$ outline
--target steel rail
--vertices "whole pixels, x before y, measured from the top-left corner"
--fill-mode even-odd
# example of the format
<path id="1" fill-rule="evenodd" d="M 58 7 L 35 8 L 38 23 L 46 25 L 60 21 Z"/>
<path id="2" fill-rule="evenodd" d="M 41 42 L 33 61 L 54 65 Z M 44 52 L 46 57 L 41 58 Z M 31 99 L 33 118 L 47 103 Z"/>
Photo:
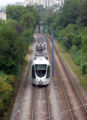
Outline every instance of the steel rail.
<path id="1" fill-rule="evenodd" d="M 46 88 L 46 92 L 44 93 L 46 93 L 46 97 L 47 107 L 47 118 L 46 116 L 47 120 L 51 120 L 50 117 L 50 108 L 49 103 L 48 92 L 48 88 L 46 86 L 45 90 Z M 36 87 L 34 87 L 34 94 L 33 101 L 32 114 L 32 120 L 35 120 L 35 106 L 36 102 L 35 104 L 36 98 L 36 90 L 37 92 Z M 38 89 L 38 88 L 37 87 L 37 89 Z"/>
<path id="2" fill-rule="evenodd" d="M 34 94 L 33 101 L 32 114 L 32 120 L 35 120 L 35 104 L 36 98 L 36 94 L 35 85 L 34 87 Z"/>
<path id="3" fill-rule="evenodd" d="M 71 107 L 69 101 L 68 97 L 66 93 L 65 87 L 62 80 L 60 79 L 62 79 L 61 74 L 58 73 L 61 73 L 57 71 L 59 70 L 58 66 L 57 66 L 54 64 L 56 72 L 58 76 L 61 87 L 63 91 L 64 97 L 69 110 L 70 114 L 72 120 L 75 120 L 75 118 Z M 55 63 L 56 63 L 55 56 L 54 59 Z M 50 49 L 51 49 L 51 48 L 50 47 Z M 57 82 L 58 84 L 58 81 Z"/>
<path id="4" fill-rule="evenodd" d="M 68 78 L 75 92 L 76 93 L 79 100 L 85 112 L 87 113 L 87 109 L 83 102 L 79 92 L 77 88 L 74 84 L 72 80 L 71 81 L 71 77 L 69 73 L 68 73 L 65 65 L 59 54 L 59 53 L 56 48 L 54 44 L 54 48 L 57 55 L 64 70 L 64 71 Z M 51 39 L 51 37 L 48 38 Z"/>
<path id="5" fill-rule="evenodd" d="M 67 76 L 76 94 L 85 112 L 87 113 L 87 109 L 83 102 L 79 92 L 75 85 L 74 84 L 71 79 L 71 77 L 67 71 L 65 65 L 63 61 L 59 55 L 59 54 L 56 49 L 55 47 L 55 49 L 56 53 L 58 57 L 63 68 L 65 73 L 66 73 Z"/>
<path id="6" fill-rule="evenodd" d="M 55 68 L 58 75 L 59 81 L 61 85 L 64 95 L 67 105 L 69 109 L 70 115 L 72 120 L 76 120 L 75 119 L 73 112 L 73 111 L 69 102 L 69 99 L 66 93 L 66 91 L 63 81 L 61 80 L 62 78 L 60 73 L 59 75 L 58 68 L 55 64 Z M 57 68 L 56 69 L 56 67 L 57 67 Z"/>
<path id="7" fill-rule="evenodd" d="M 50 109 L 49 101 L 48 92 L 48 88 L 46 86 L 46 93 L 47 105 L 47 112 L 48 116 L 47 120 L 51 120 Z"/>

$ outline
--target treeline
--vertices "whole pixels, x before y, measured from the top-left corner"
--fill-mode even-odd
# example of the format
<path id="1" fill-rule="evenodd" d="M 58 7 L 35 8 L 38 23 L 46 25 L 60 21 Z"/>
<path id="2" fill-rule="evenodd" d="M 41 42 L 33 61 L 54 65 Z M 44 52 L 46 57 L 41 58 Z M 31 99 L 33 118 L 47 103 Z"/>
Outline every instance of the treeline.
<path id="1" fill-rule="evenodd" d="M 40 18 L 40 22 L 43 22 L 45 19 L 46 18 L 52 13 L 53 9 L 54 8 L 49 7 L 45 8 L 41 5 L 36 5 L 35 7 L 39 13 Z"/>
<path id="2" fill-rule="evenodd" d="M 0 116 L 2 115 L 7 108 L 10 102 L 10 100 L 13 90 L 16 81 L 15 77 L 18 73 L 21 65 L 22 66 L 24 64 L 25 60 L 25 56 L 28 50 L 28 47 L 31 42 L 32 44 L 33 38 L 33 36 L 36 26 L 39 22 L 39 17 L 38 13 L 34 7 L 32 6 L 25 6 L 27 7 L 19 6 L 8 6 L 6 10 L 7 15 L 7 19 L 5 22 L 0 20 Z"/>
<path id="3" fill-rule="evenodd" d="M 81 66 L 82 70 L 84 74 L 87 74 L 87 0 L 69 0 L 65 1 L 63 6 L 57 11 L 49 16 L 48 16 L 44 22 L 49 25 L 49 32 L 53 30 L 54 30 L 55 35 L 58 41 L 62 43 L 62 44 L 66 49 L 68 51 L 72 53 L 72 56 L 74 60 L 77 65 Z"/>

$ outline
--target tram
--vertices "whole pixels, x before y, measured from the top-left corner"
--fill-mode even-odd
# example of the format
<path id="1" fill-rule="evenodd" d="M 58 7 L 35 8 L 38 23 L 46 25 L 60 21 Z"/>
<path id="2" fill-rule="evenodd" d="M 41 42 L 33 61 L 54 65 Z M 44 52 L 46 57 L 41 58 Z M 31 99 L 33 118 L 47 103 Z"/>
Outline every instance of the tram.
<path id="1" fill-rule="evenodd" d="M 40 86 L 44 85 L 48 85 L 50 81 L 50 64 L 48 60 L 49 59 L 44 58 L 46 57 L 41 56 L 39 57 L 38 57 L 33 61 L 32 66 L 32 81 L 34 85 L 42 85 Z"/>
<path id="2" fill-rule="evenodd" d="M 40 38 L 39 37 L 36 41 L 34 49 L 34 58 L 32 64 L 32 83 L 35 85 L 42 85 L 40 86 L 44 85 L 48 85 L 50 82 L 50 64 L 48 54 L 46 41 L 44 39 Z"/>

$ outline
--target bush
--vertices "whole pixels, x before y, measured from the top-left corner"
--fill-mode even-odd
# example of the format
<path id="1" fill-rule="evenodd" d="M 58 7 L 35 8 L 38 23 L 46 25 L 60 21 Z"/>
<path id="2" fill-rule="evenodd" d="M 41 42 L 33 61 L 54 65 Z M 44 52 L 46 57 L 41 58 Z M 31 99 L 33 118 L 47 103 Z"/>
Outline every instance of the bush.
<path id="1" fill-rule="evenodd" d="M 87 53 L 87 35 L 85 36 L 83 36 L 82 41 L 82 48 L 84 53 Z"/>
<path id="2" fill-rule="evenodd" d="M 10 102 L 10 100 L 12 93 L 13 89 L 13 85 L 15 81 L 15 79 L 13 75 L 10 76 L 9 74 L 9 76 L 4 74 L 3 72 L 3 75 L 1 71 L 0 73 L 0 114 L 4 114 L 2 113 L 7 109 Z"/>
<path id="3" fill-rule="evenodd" d="M 77 46 L 75 45 L 73 45 L 71 49 L 72 54 L 76 54 L 77 50 Z"/>
<path id="4" fill-rule="evenodd" d="M 87 74 L 87 62 L 86 62 L 82 64 L 82 70 L 84 74 Z"/>
<path id="5" fill-rule="evenodd" d="M 82 40 L 82 36 L 79 34 L 75 35 L 77 34 L 74 34 L 74 37 L 72 41 L 73 45 L 75 45 L 80 49 L 81 48 Z"/>
<path id="6" fill-rule="evenodd" d="M 75 34 L 73 33 L 69 33 L 66 35 L 66 39 L 63 40 L 64 44 L 66 48 L 66 50 L 70 50 L 73 44 L 73 42 L 72 42 L 75 37 Z"/>

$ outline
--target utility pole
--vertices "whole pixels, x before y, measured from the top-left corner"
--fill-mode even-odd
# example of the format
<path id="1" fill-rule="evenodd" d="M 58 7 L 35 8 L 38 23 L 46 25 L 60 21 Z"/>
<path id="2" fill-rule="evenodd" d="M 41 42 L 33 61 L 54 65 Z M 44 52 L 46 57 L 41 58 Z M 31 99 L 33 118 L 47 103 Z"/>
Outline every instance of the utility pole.
<path id="1" fill-rule="evenodd" d="M 47 52 L 48 50 L 48 24 L 47 26 Z"/>
<path id="2" fill-rule="evenodd" d="M 52 77 L 54 77 L 54 32 L 52 32 Z"/>

